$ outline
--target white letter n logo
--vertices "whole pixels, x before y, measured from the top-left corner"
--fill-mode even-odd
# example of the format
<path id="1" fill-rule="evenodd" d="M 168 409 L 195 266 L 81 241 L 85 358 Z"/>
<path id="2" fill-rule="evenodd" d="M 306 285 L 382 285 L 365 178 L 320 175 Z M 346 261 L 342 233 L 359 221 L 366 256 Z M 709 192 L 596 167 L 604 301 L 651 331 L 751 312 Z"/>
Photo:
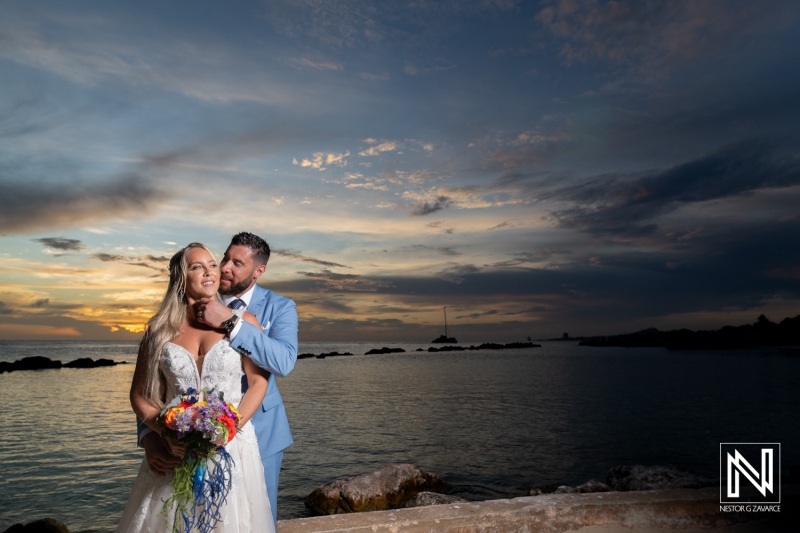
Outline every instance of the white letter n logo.
<path id="1" fill-rule="evenodd" d="M 761 448 L 761 472 L 760 476 L 754 467 L 740 454 L 738 450 L 734 449 L 734 456 L 727 452 L 727 497 L 739 497 L 739 492 L 740 480 L 739 476 L 740 472 L 744 475 L 757 490 L 765 497 L 768 489 L 770 493 L 774 493 L 773 480 L 773 449 L 769 448 Z"/>

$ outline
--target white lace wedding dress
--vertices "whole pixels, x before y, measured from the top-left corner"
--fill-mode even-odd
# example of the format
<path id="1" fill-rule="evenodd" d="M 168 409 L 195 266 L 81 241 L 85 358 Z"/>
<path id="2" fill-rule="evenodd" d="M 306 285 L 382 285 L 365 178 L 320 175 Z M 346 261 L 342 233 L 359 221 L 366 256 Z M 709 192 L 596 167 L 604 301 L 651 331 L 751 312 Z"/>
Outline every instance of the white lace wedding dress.
<path id="1" fill-rule="evenodd" d="M 223 533 L 262 532 L 274 532 L 274 525 L 266 490 L 263 469 L 253 425 L 249 422 L 239 430 L 234 439 L 225 446 L 234 461 L 231 488 L 214 531 Z M 200 390 L 204 388 L 221 390 L 224 394 L 225 401 L 238 405 L 242 397 L 242 378 L 241 355 L 231 348 L 227 340 L 221 340 L 208 351 L 203 362 L 201 375 L 192 355 L 182 347 L 171 343 L 167 344 L 160 362 L 160 369 L 166 379 L 167 389 L 167 398 L 173 398 L 182 390 L 193 388 Z M 144 459 L 116 532 L 168 532 L 173 529 L 161 513 L 165 503 L 172 493 L 171 476 L 159 477 L 151 472 Z"/>

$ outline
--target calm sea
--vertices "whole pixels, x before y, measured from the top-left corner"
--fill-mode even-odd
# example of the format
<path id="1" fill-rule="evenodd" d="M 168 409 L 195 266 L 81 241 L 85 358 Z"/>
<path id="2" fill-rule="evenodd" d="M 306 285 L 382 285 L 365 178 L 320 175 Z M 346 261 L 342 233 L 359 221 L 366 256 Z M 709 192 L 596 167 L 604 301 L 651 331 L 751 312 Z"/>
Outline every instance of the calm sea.
<path id="1" fill-rule="evenodd" d="M 568 342 L 545 342 L 542 348 L 498 351 L 430 353 L 414 351 L 428 344 L 301 343 L 300 353 L 353 352 L 356 356 L 300 359 L 291 375 L 280 380 L 296 443 L 285 452 L 279 499 L 279 520 L 307 516 L 302 499 L 318 485 L 406 461 L 439 475 L 452 487 L 452 493 L 473 501 L 525 495 L 530 487 L 554 483 L 578 484 L 591 479 L 605 480 L 608 469 L 619 464 L 678 464 L 709 476 L 718 476 L 720 442 L 781 442 L 783 475 L 800 462 L 800 358 L 745 352 L 671 352 L 661 349 L 587 348 Z M 0 362 L 40 354 L 64 362 L 81 357 L 104 357 L 131 363 L 107 368 L 15 372 L 0 375 L 0 532 L 13 524 L 50 516 L 62 521 L 73 531 L 112 531 L 120 515 L 143 454 L 135 445 L 135 424 L 127 397 L 135 359 L 136 343 L 70 342 L 0 342 Z M 407 353 L 365 356 L 365 351 L 380 346 L 403 347 Z"/>

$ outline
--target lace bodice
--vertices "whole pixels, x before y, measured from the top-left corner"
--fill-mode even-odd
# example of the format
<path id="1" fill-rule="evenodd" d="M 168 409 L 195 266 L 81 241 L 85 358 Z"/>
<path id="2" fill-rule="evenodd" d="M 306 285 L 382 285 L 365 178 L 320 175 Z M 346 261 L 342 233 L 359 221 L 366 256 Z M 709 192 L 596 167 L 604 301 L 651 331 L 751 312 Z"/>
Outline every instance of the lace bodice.
<path id="1" fill-rule="evenodd" d="M 202 369 L 198 369 L 194 357 L 182 346 L 168 342 L 165 347 L 160 363 L 160 368 L 166 379 L 167 395 L 168 399 L 175 397 L 181 390 L 185 391 L 189 388 L 202 389 L 216 389 L 223 392 L 225 401 L 238 405 L 243 395 L 242 390 L 242 378 L 244 374 L 241 363 L 241 355 L 231 347 L 228 340 L 222 339 L 212 346 L 205 356 L 202 365 Z"/>

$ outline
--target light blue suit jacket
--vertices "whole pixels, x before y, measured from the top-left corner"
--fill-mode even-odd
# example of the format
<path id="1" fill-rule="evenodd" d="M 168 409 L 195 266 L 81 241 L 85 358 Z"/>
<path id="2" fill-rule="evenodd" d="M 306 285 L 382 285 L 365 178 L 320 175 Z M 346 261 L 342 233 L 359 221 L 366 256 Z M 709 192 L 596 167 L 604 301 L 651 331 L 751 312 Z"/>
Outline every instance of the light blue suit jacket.
<path id="1" fill-rule="evenodd" d="M 276 376 L 283 377 L 292 371 L 297 359 L 298 335 L 298 318 L 295 302 L 260 286 L 256 285 L 247 310 L 256 316 L 263 329 L 244 321 L 239 331 L 231 342 L 231 346 L 242 354 L 251 358 L 256 365 L 270 372 L 267 393 L 260 407 L 251 419 L 256 432 L 262 459 L 286 449 L 293 441 L 283 400 L 277 385 Z"/>

